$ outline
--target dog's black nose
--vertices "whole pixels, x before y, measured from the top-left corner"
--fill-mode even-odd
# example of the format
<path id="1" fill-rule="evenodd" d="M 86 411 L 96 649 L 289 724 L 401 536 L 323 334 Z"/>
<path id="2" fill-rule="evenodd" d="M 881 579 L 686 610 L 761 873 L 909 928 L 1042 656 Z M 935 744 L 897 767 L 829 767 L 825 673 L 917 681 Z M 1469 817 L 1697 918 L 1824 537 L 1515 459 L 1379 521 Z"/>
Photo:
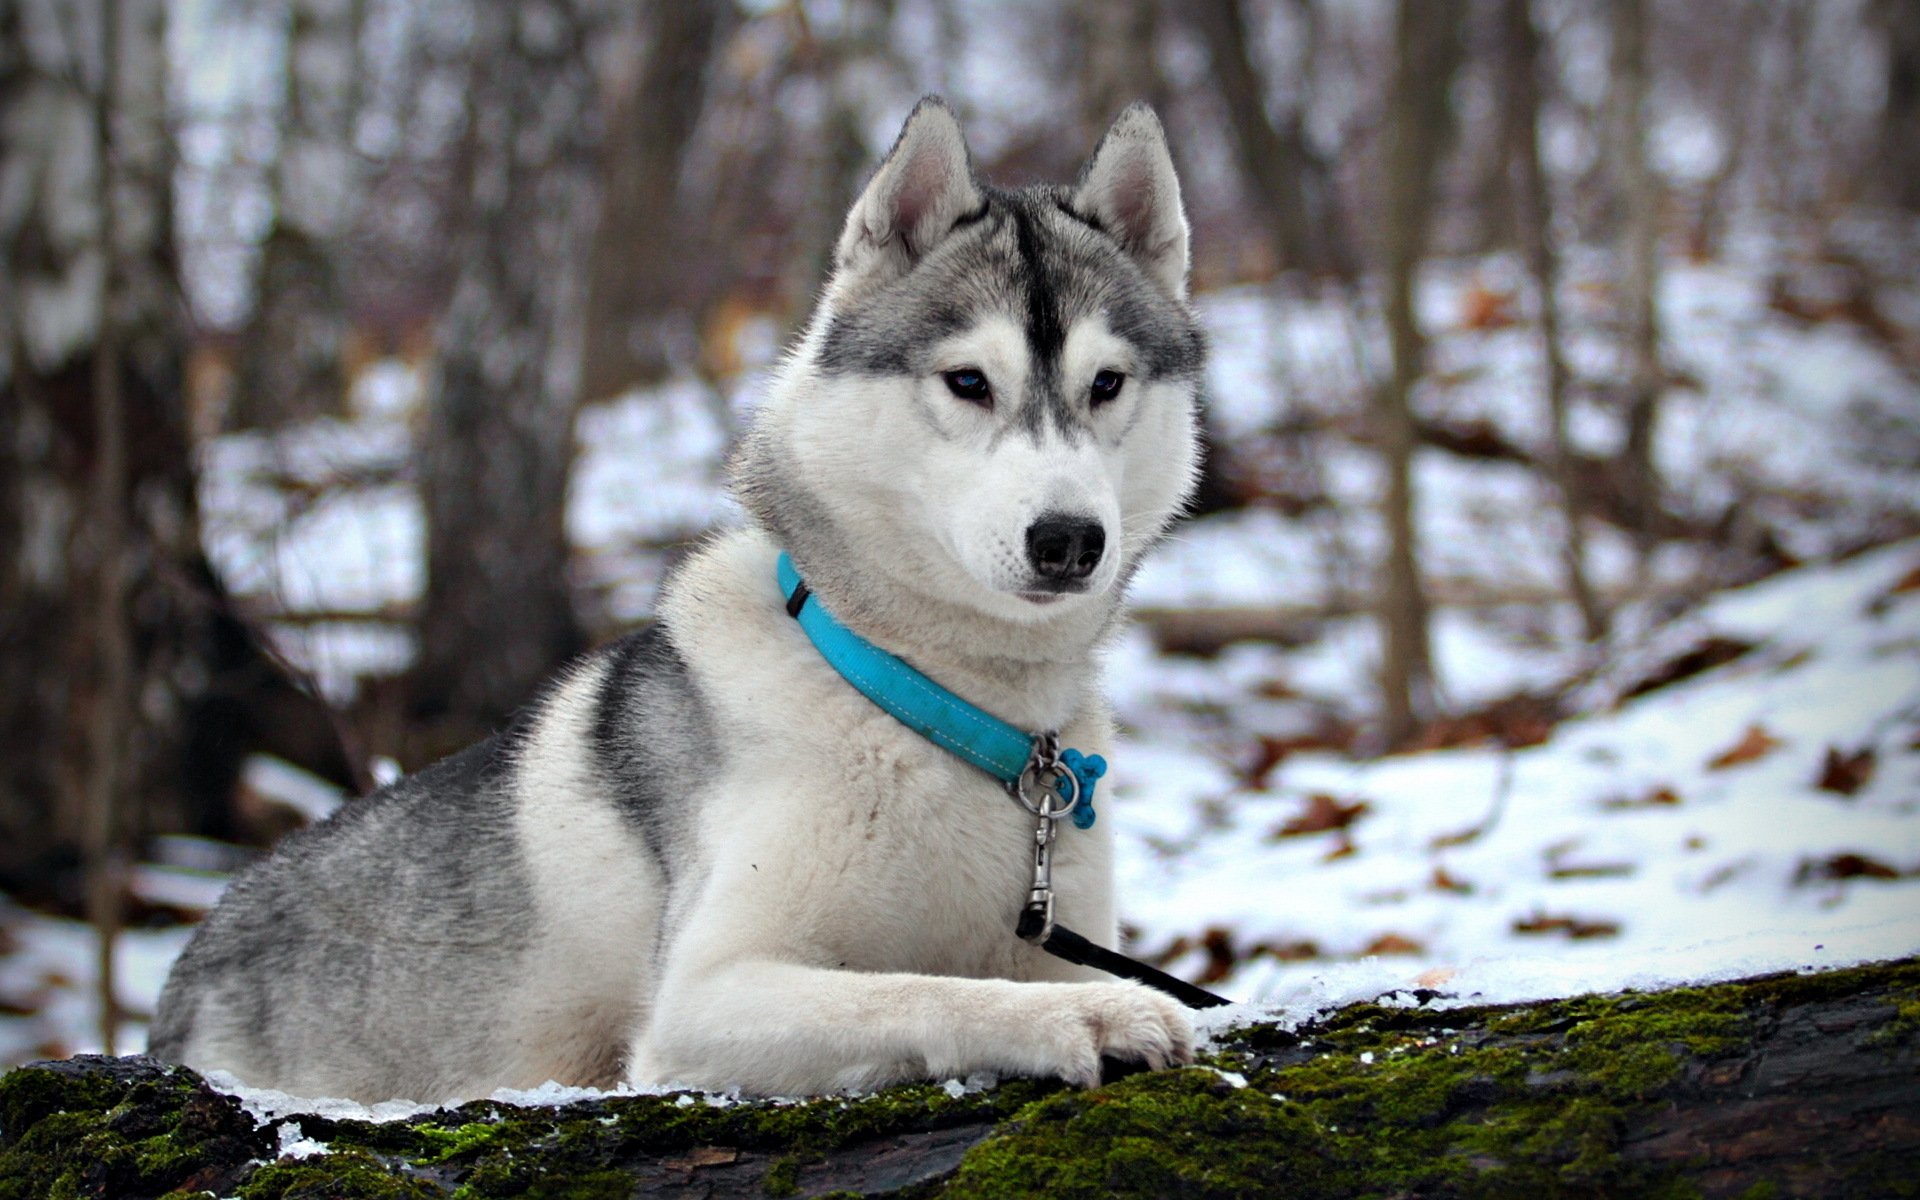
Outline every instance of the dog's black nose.
<path id="1" fill-rule="evenodd" d="M 1097 568 L 1104 550 L 1104 529 L 1099 523 L 1081 518 L 1047 515 L 1034 522 L 1025 533 L 1029 560 L 1037 575 L 1050 580 L 1073 581 L 1084 579 Z"/>

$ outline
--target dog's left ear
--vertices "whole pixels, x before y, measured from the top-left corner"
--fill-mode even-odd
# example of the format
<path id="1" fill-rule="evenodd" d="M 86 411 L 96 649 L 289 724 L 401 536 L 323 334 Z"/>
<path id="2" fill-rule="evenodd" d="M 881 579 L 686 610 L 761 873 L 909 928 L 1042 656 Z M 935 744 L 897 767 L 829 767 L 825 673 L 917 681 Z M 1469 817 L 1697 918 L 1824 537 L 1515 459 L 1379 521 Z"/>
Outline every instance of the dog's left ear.
<path id="1" fill-rule="evenodd" d="M 1073 201 L 1075 209 L 1101 223 L 1142 266 L 1176 298 L 1186 298 L 1189 263 L 1189 228 L 1184 214 L 1179 185 L 1161 123 L 1149 105 L 1137 101 L 1122 112 L 1094 152 L 1077 183 Z"/>

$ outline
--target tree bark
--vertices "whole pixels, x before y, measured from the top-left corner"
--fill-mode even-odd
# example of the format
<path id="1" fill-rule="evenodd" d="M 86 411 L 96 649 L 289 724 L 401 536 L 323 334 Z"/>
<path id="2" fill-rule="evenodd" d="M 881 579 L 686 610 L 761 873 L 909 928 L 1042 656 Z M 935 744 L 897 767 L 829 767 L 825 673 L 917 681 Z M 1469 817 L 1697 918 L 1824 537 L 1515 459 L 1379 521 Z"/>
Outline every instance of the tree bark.
<path id="1" fill-rule="evenodd" d="M 1293 105 L 1277 126 L 1271 118 L 1261 74 L 1250 46 L 1242 0 L 1199 0 L 1181 7 L 1206 42 L 1212 63 L 1214 81 L 1227 111 L 1235 156 L 1251 199 L 1271 235 L 1280 267 L 1349 279 L 1357 268 L 1345 229 L 1330 165 L 1315 151 L 1305 133 L 1303 105 Z M 1310 27 L 1311 5 L 1297 5 Z"/>
<path id="2" fill-rule="evenodd" d="M 355 214 L 361 193 L 361 170 L 353 142 L 363 0 L 293 0 L 289 10 L 286 84 L 280 146 L 270 174 L 275 216 L 263 243 L 255 280 L 255 306 L 240 343 L 230 425 L 264 427 L 344 412 L 349 381 L 344 354 L 349 327 L 340 242 Z"/>
<path id="3" fill-rule="evenodd" d="M 588 267 L 582 397 L 595 400 L 659 378 L 697 347 L 675 345 L 670 316 L 697 252 L 676 199 L 693 134 L 704 108 L 707 72 L 730 21 L 731 4 L 716 0 L 681 0 L 647 7 L 644 51 L 630 83 L 619 89 L 607 131 L 599 213 Z M 693 322 L 683 314 L 681 328 L 693 330 Z"/>
<path id="4" fill-rule="evenodd" d="M 1400 993 L 1326 1013 L 1295 1029 L 1260 1023 L 1226 1031 L 1202 1068 L 1129 1077 L 1090 1092 L 1023 1080 L 955 1096 L 938 1086 L 899 1087 L 870 1097 L 710 1105 L 691 1095 L 613 1097 L 538 1109 L 484 1101 L 377 1125 L 310 1114 L 256 1120 L 189 1071 L 143 1058 L 84 1058 L 23 1068 L 0 1078 L 0 1196 L 157 1196 L 175 1189 L 245 1196 L 676 1196 L 846 1195 L 1116 1197 L 1567 1197 L 1680 1195 L 1862 1198 L 1911 1195 L 1911 1164 L 1920 1152 L 1920 963 L 1909 961 L 1853 970 L 1507 1007 L 1431 1009 L 1432 992 Z M 320 1144 L 308 1158 L 282 1156 L 281 1145 L 305 1139 Z"/>
<path id="5" fill-rule="evenodd" d="M 463 266 L 440 336 L 440 353 L 418 468 L 426 510 L 428 580 L 419 622 L 420 652 L 411 681 L 412 710 L 435 730 L 419 750 L 428 758 L 472 739 L 529 699 L 538 683 L 584 644 L 569 590 L 565 507 L 580 383 L 581 325 L 598 148 L 594 84 L 588 64 L 589 0 L 549 0 L 527 5 L 480 5 L 474 9 L 466 126 L 461 147 L 465 176 L 455 254 Z"/>
<path id="6" fill-rule="evenodd" d="M 1920 212 L 1920 135 L 1914 131 L 1920 130 L 1920 0 L 1876 0 L 1870 12 L 1887 37 L 1886 97 L 1880 120 L 1875 172 L 1880 183 L 1880 198 L 1912 212 Z"/>
<path id="7" fill-rule="evenodd" d="M 1664 376 L 1659 353 L 1659 320 L 1657 306 L 1659 189 L 1648 159 L 1648 74 L 1646 58 L 1649 13 L 1645 0 L 1618 0 L 1608 8 L 1612 21 L 1609 105 L 1614 142 L 1611 155 L 1622 218 L 1618 237 L 1619 289 L 1626 363 L 1623 441 L 1620 454 L 1621 475 L 1635 515 L 1632 529 L 1644 581 L 1656 538 L 1656 517 L 1663 505 L 1662 486 L 1653 452 Z"/>
<path id="8" fill-rule="evenodd" d="M 1373 392 L 1371 417 L 1384 475 L 1381 514 L 1386 540 L 1377 591 L 1382 642 L 1382 740 L 1389 746 L 1401 745 L 1437 707 L 1428 634 L 1429 610 L 1420 573 L 1412 466 L 1418 439 L 1412 392 L 1423 373 L 1424 341 L 1415 310 L 1414 289 L 1433 210 L 1433 180 L 1452 127 L 1449 88 L 1460 55 L 1458 30 L 1466 6 L 1459 0 L 1403 0 L 1398 11 L 1395 58 L 1383 128 L 1380 258 L 1384 312 L 1392 359 L 1390 374 Z"/>
<path id="9" fill-rule="evenodd" d="M 1512 139 L 1515 203 L 1509 207 L 1539 296 L 1540 343 L 1545 367 L 1551 474 L 1559 499 L 1565 530 L 1563 553 L 1567 590 L 1581 616 L 1586 640 L 1596 643 L 1606 638 L 1609 617 L 1586 575 L 1585 513 L 1575 471 L 1575 458 L 1569 435 L 1569 372 L 1560 349 L 1559 262 L 1552 238 L 1552 195 L 1539 153 L 1540 117 L 1541 42 L 1532 20 L 1530 0 L 1502 0 L 1500 38 L 1507 107 L 1517 131 Z"/>
<path id="10" fill-rule="evenodd" d="M 238 837 L 227 803 L 241 762 L 272 720 L 319 736 L 302 762 L 342 782 L 351 775 L 323 708 L 287 683 L 228 605 L 201 552 L 181 369 L 186 332 L 171 241 L 171 146 L 166 126 L 162 0 L 0 8 L 0 194 L 10 198 L 0 209 L 0 890 L 26 901 L 108 918 L 116 896 L 110 868 L 153 832 L 189 832 Z M 108 866 L 104 887 L 83 887 L 82 859 Z"/>
<path id="11" fill-rule="evenodd" d="M 1090 151 L 1121 111 L 1135 101 L 1144 101 L 1164 114 L 1169 93 L 1157 59 L 1161 16 L 1157 0 L 1075 0 L 1069 18 L 1082 50 L 1077 95 L 1079 113 L 1078 140 Z"/>

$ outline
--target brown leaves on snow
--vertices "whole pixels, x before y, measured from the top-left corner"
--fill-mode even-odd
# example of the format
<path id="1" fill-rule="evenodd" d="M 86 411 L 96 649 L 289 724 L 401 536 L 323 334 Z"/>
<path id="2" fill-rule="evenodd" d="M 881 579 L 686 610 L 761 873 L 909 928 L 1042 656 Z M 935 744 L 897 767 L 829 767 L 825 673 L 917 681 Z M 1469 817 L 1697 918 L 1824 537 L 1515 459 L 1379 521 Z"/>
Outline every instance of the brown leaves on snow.
<path id="1" fill-rule="evenodd" d="M 1784 743 L 1758 723 L 1750 724 L 1740 739 L 1732 746 L 1711 758 L 1707 764 L 1708 769 L 1718 771 L 1759 760 Z"/>
<path id="2" fill-rule="evenodd" d="M 1871 780 L 1876 764 L 1876 753 L 1870 745 L 1853 752 L 1842 751 L 1838 746 L 1828 745 L 1816 785 L 1819 789 L 1847 796 L 1855 794 Z"/>
<path id="3" fill-rule="evenodd" d="M 1616 936 L 1621 928 L 1618 922 L 1605 919 L 1591 919 L 1565 915 L 1550 915 L 1536 911 L 1530 917 L 1513 921 L 1512 930 L 1517 934 L 1548 936 L 1561 936 L 1574 940 Z"/>
<path id="4" fill-rule="evenodd" d="M 1803 859 L 1795 875 L 1795 883 L 1800 884 L 1822 881 L 1841 881 L 1861 878 L 1889 881 L 1920 875 L 1920 871 L 1903 871 L 1886 863 L 1863 854 L 1847 852 L 1820 859 Z"/>
<path id="5" fill-rule="evenodd" d="M 1344 831 L 1370 810 L 1371 806 L 1364 800 L 1346 802 L 1328 793 L 1313 793 L 1306 798 L 1306 809 L 1285 822 L 1270 834 L 1270 838 L 1275 840 L 1332 831 Z"/>

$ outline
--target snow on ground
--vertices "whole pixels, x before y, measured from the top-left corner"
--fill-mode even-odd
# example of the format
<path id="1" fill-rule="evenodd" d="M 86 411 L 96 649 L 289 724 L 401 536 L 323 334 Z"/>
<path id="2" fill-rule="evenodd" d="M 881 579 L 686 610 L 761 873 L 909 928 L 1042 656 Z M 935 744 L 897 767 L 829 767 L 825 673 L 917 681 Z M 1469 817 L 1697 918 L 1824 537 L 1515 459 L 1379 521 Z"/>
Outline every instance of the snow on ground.
<path id="1" fill-rule="evenodd" d="M 1563 723 L 1546 744 L 1510 752 L 1489 746 L 1357 761 L 1323 751 L 1292 755 L 1255 782 L 1241 777 L 1261 718 L 1260 694 L 1326 664 L 1267 652 L 1211 672 L 1122 646 L 1109 681 L 1135 735 L 1113 764 L 1123 914 L 1141 951 L 1173 954 L 1175 970 L 1197 975 L 1213 953 L 1233 961 L 1220 986 L 1234 998 L 1280 1000 L 1327 986 L 1329 961 L 1375 959 L 1355 975 L 1369 987 L 1409 987 L 1456 972 L 1495 999 L 1920 952 L 1920 547 L 1909 541 L 1829 567 L 1803 569 L 1720 595 L 1652 642 L 1674 658 L 1714 637 L 1754 646 L 1728 664 Z M 1154 713 L 1183 701 L 1233 718 L 1200 736 L 1169 740 Z M 1831 753 L 1865 766 L 1852 794 L 1819 787 Z M 1283 827 L 1318 811 L 1320 831 L 1282 835 Z M 1350 657 L 1349 684 L 1364 686 Z"/>

